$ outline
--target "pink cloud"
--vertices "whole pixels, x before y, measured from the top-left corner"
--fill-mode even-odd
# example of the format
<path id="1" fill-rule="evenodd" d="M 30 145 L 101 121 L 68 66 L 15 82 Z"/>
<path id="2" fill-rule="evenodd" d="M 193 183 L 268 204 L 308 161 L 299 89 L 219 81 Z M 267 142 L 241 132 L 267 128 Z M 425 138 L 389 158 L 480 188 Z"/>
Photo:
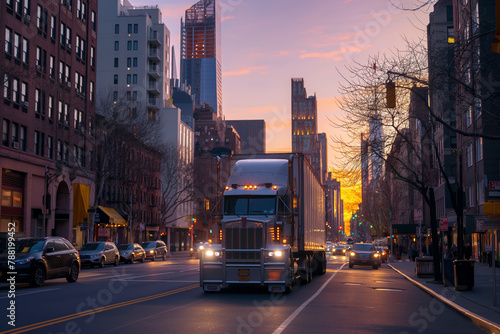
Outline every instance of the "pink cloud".
<path id="1" fill-rule="evenodd" d="M 357 47 L 353 46 L 343 47 L 341 49 L 332 51 L 330 52 L 323 53 L 315 52 L 303 54 L 299 57 L 302 58 L 332 58 L 336 59 L 340 58 L 337 56 L 347 53 L 353 53 L 362 51 L 371 47 L 372 47 L 372 45 L 368 45 L 364 47 Z"/>
<path id="2" fill-rule="evenodd" d="M 223 72 L 222 76 L 237 76 L 249 74 L 255 72 L 261 71 L 267 69 L 267 66 L 256 66 L 252 67 L 249 67 L 234 71 L 231 71 Z"/>
<path id="3" fill-rule="evenodd" d="M 222 22 L 226 20 L 230 20 L 236 18 L 233 16 L 226 16 L 221 19 Z"/>

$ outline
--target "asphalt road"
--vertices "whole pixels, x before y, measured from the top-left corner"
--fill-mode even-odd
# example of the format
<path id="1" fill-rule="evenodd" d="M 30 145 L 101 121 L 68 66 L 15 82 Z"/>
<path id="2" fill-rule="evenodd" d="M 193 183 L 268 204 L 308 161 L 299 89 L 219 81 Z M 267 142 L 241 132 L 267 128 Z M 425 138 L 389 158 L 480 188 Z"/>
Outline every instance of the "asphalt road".
<path id="1" fill-rule="evenodd" d="M 204 293 L 198 283 L 199 273 L 198 259 L 176 258 L 161 261 L 83 269 L 77 283 L 69 284 L 63 279 L 47 281 L 42 288 L 32 288 L 26 285 L 16 285 L 16 327 L 8 326 L 8 319 L 2 313 L 0 319 L 0 331 L 11 333 L 182 333 L 382 333 L 483 333 L 470 321 L 426 294 L 384 264 L 379 270 L 373 270 L 369 267 L 355 267 L 351 269 L 340 259 L 334 260 L 329 256 L 328 271 L 324 276 L 314 277 L 312 284 L 297 287 L 290 295 L 270 294 L 264 289 L 228 288 L 219 293 Z M 6 314 L 8 289 L 4 286 L 0 291 L 0 309 Z"/>

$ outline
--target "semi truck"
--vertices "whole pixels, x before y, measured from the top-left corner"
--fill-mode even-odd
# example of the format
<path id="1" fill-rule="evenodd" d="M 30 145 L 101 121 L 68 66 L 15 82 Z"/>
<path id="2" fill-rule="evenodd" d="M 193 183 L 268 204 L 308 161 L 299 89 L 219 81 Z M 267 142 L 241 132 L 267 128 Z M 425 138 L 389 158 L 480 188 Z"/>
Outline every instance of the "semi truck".
<path id="1" fill-rule="evenodd" d="M 253 285 L 267 287 L 269 292 L 290 292 L 298 281 L 304 284 L 310 282 L 314 274 L 323 275 L 326 271 L 326 238 L 325 191 L 320 180 L 303 154 L 294 153 L 281 154 L 233 155 L 230 160 L 232 167 L 227 183 L 223 191 L 222 215 L 219 223 L 218 240 L 204 248 L 200 258 L 200 284 L 205 292 L 218 291 L 222 288 L 233 285 Z"/>

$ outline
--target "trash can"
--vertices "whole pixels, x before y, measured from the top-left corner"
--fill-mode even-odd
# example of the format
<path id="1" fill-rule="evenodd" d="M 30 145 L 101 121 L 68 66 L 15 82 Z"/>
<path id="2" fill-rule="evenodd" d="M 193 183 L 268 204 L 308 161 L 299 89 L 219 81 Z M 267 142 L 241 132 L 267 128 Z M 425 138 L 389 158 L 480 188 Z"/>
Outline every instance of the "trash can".
<path id="1" fill-rule="evenodd" d="M 455 290 L 461 291 L 472 290 L 474 283 L 474 260 L 456 260 L 452 263 L 454 264 L 454 276 Z"/>
<path id="2" fill-rule="evenodd" d="M 431 257 L 419 257 L 415 258 L 415 268 L 417 277 L 433 277 L 434 275 L 433 258 Z"/>
<path id="3" fill-rule="evenodd" d="M 443 268 L 442 272 L 443 276 L 443 285 L 446 286 L 454 286 L 455 283 L 454 278 L 454 259 L 449 258 L 445 258 L 444 260 L 443 258 Z"/>

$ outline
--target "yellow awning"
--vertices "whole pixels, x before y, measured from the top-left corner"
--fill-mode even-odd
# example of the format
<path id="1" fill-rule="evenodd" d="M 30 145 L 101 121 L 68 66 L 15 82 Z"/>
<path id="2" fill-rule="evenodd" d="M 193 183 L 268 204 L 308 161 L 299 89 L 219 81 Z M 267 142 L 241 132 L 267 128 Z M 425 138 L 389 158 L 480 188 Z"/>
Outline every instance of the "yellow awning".
<path id="1" fill-rule="evenodd" d="M 73 227 L 77 227 L 81 223 L 85 223 L 87 219 L 88 215 L 87 211 L 89 208 L 89 202 L 90 186 L 82 184 L 76 183 L 73 189 Z"/>
<path id="2" fill-rule="evenodd" d="M 120 226 L 128 226 L 127 222 L 117 211 L 112 208 L 105 207 L 101 206 L 97 207 L 104 212 L 109 218 L 109 224 L 112 224 Z"/>

